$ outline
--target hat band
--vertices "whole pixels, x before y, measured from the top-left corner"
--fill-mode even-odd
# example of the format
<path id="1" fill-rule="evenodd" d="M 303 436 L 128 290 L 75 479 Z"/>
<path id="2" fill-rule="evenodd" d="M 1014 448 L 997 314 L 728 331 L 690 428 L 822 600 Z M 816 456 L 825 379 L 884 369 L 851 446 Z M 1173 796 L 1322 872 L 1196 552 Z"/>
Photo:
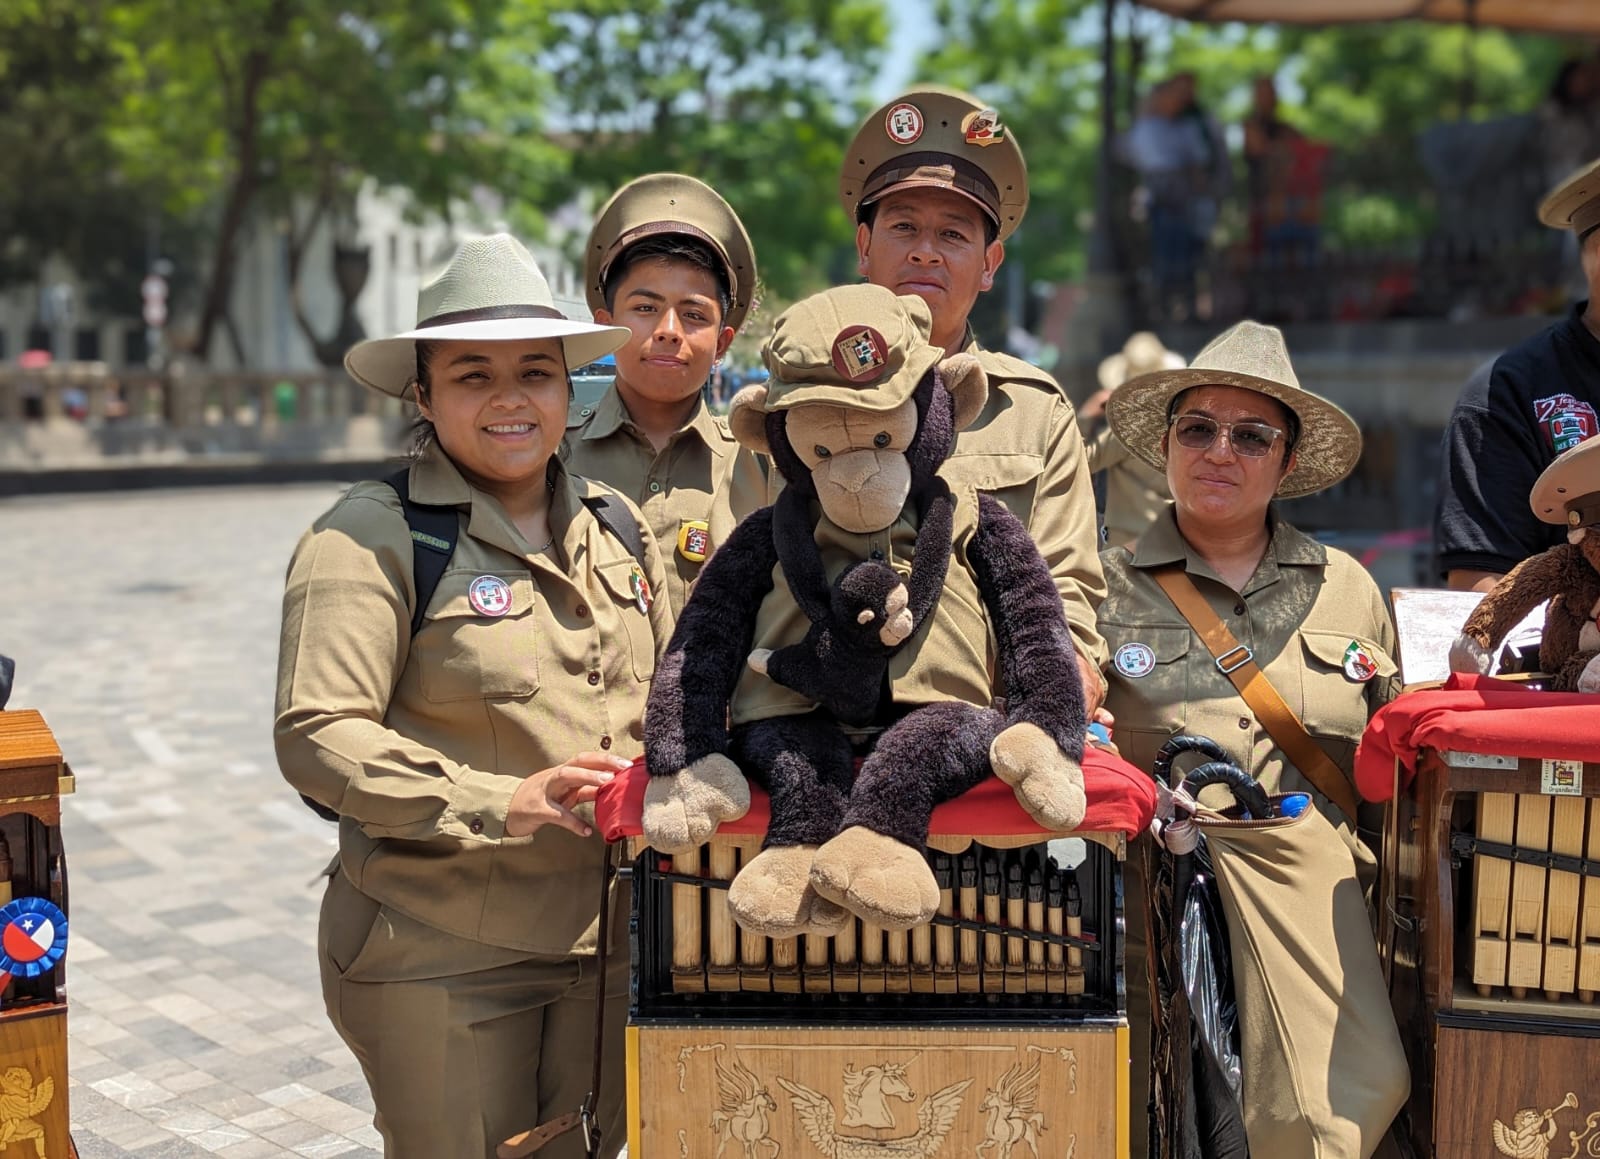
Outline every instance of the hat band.
<path id="1" fill-rule="evenodd" d="M 858 205 L 858 212 L 884 194 L 893 186 L 920 177 L 934 177 L 926 170 L 943 169 L 950 173 L 949 180 L 942 183 L 977 200 L 998 223 L 1000 216 L 1000 200 L 998 188 L 985 172 L 965 159 L 946 153 L 925 151 L 898 155 L 877 168 L 865 181 Z"/>
<path id="2" fill-rule="evenodd" d="M 1571 228 L 1581 236 L 1586 235 L 1600 226 L 1600 195 L 1592 200 L 1576 208 L 1571 214 L 1570 218 Z"/>
<path id="3" fill-rule="evenodd" d="M 666 235 L 677 235 L 688 236 L 709 246 L 722 264 L 724 275 L 730 286 L 730 291 L 737 291 L 731 262 L 723 246 L 707 232 L 689 223 L 676 221 L 654 221 L 623 232 L 608 248 L 599 266 L 598 279 L 603 288 L 612 265 L 630 247 L 648 237 Z"/>
<path id="4" fill-rule="evenodd" d="M 1574 527 L 1600 524 L 1600 492 L 1592 492 L 1567 501 L 1566 504 L 1568 525 Z"/>
<path id="5" fill-rule="evenodd" d="M 463 309 L 433 315 L 417 324 L 417 329 L 430 329 L 471 322 L 532 318 L 567 321 L 566 315 L 551 307 L 535 305 L 504 305 Z"/>

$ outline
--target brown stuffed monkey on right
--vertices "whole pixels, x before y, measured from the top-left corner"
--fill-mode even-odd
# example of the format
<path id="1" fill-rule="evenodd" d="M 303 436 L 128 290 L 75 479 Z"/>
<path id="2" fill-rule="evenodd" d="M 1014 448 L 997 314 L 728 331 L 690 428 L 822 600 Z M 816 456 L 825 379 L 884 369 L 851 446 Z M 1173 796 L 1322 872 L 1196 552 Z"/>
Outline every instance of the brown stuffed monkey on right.
<path id="1" fill-rule="evenodd" d="M 1551 690 L 1600 693 L 1600 438 L 1591 438 L 1563 453 L 1542 472 L 1533 489 L 1529 504 L 1542 521 L 1568 526 L 1568 541 L 1520 563 L 1491 590 L 1469 616 L 1450 652 L 1451 671 L 1488 673 L 1495 649 L 1520 620 L 1539 603 L 1549 599 L 1540 649 L 1540 669 L 1549 674 Z"/>

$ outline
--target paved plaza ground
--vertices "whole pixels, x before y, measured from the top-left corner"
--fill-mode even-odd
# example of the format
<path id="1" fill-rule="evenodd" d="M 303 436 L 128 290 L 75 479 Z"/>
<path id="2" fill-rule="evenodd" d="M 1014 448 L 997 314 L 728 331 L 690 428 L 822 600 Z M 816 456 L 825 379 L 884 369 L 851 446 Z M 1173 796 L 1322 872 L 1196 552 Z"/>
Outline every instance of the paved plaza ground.
<path id="1" fill-rule="evenodd" d="M 302 807 L 276 771 L 269 732 L 283 575 L 295 539 L 341 490 L 328 484 L 0 500 L 0 650 L 17 660 L 18 680 L 10 707 L 41 709 L 78 777 L 78 793 L 64 801 L 64 830 L 71 889 L 71 939 L 67 958 L 73 1135 L 83 1157 L 377 1156 L 382 1150 L 359 1069 L 323 1015 L 313 956 L 321 870 L 334 850 L 334 830 Z"/>

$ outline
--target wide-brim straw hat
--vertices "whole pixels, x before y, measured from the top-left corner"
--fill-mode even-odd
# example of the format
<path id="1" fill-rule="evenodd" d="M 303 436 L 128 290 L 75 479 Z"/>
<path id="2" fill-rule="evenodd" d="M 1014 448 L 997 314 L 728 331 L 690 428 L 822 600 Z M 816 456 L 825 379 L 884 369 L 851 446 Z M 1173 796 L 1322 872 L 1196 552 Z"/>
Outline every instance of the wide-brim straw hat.
<path id="1" fill-rule="evenodd" d="M 1137 457 L 1158 470 L 1166 470 L 1161 443 L 1168 427 L 1168 407 L 1183 390 L 1210 385 L 1234 387 L 1255 391 L 1277 400 L 1295 414 L 1301 427 L 1295 445 L 1296 465 L 1282 480 L 1275 494 L 1284 499 L 1308 495 L 1328 488 L 1347 477 L 1360 459 L 1363 438 L 1355 422 L 1340 407 L 1301 387 L 1290 362 L 1284 338 L 1278 329 L 1247 320 L 1225 331 L 1201 350 L 1187 368 L 1157 371 L 1127 381 L 1113 393 L 1107 405 L 1107 420 L 1116 437 Z"/>
<path id="2" fill-rule="evenodd" d="M 1131 379 L 1151 372 L 1183 368 L 1186 364 L 1182 356 L 1167 349 L 1156 335 L 1148 331 L 1139 331 L 1129 336 L 1122 350 L 1107 357 L 1099 364 L 1097 375 L 1101 387 L 1107 390 L 1114 390 Z"/>
<path id="3" fill-rule="evenodd" d="M 619 189 L 603 207 L 590 234 L 585 255 L 585 293 L 591 312 L 606 307 L 604 287 L 612 265 L 633 245 L 651 236 L 670 235 L 690 237 L 709 245 L 725 270 L 731 301 L 723 324 L 738 332 L 746 318 L 755 293 L 757 269 L 753 245 L 740 218 L 723 197 L 705 183 L 680 173 L 657 173 L 638 178 Z"/>
<path id="4" fill-rule="evenodd" d="M 395 336 L 362 341 L 351 348 L 343 360 L 348 373 L 362 384 L 389 395 L 403 398 L 416 376 L 416 342 L 453 340 L 492 341 L 560 340 L 569 372 L 619 349 L 631 335 L 626 328 L 572 320 L 557 309 L 547 281 L 532 255 L 518 240 L 504 233 L 463 241 L 444 269 L 431 281 L 419 289 L 417 327 Z"/>

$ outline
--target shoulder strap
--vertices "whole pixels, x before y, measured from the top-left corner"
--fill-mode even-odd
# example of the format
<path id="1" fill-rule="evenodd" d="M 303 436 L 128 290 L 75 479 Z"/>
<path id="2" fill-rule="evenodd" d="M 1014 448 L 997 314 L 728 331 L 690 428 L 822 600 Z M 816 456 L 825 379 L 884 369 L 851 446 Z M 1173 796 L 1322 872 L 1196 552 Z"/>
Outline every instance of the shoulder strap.
<path id="1" fill-rule="evenodd" d="M 597 494 L 583 497 L 582 502 L 591 512 L 604 529 L 621 542 L 643 569 L 645 565 L 645 553 L 643 539 L 636 520 L 614 493 L 602 490 Z"/>
<path id="2" fill-rule="evenodd" d="M 1182 565 L 1174 564 L 1153 569 L 1153 577 L 1211 652 L 1219 670 L 1227 676 L 1271 737 L 1312 785 L 1339 808 L 1353 826 L 1357 815 L 1357 802 L 1351 783 L 1309 735 L 1304 726 L 1256 664 L 1250 649 L 1240 644 L 1196 588 Z"/>
<path id="3" fill-rule="evenodd" d="M 413 544 L 413 573 L 416 598 L 411 625 L 413 637 L 420 630 L 427 608 L 452 556 L 459 534 L 459 516 L 455 507 L 420 504 L 409 496 L 409 469 L 402 469 L 383 480 L 394 489 L 400 500 Z"/>

